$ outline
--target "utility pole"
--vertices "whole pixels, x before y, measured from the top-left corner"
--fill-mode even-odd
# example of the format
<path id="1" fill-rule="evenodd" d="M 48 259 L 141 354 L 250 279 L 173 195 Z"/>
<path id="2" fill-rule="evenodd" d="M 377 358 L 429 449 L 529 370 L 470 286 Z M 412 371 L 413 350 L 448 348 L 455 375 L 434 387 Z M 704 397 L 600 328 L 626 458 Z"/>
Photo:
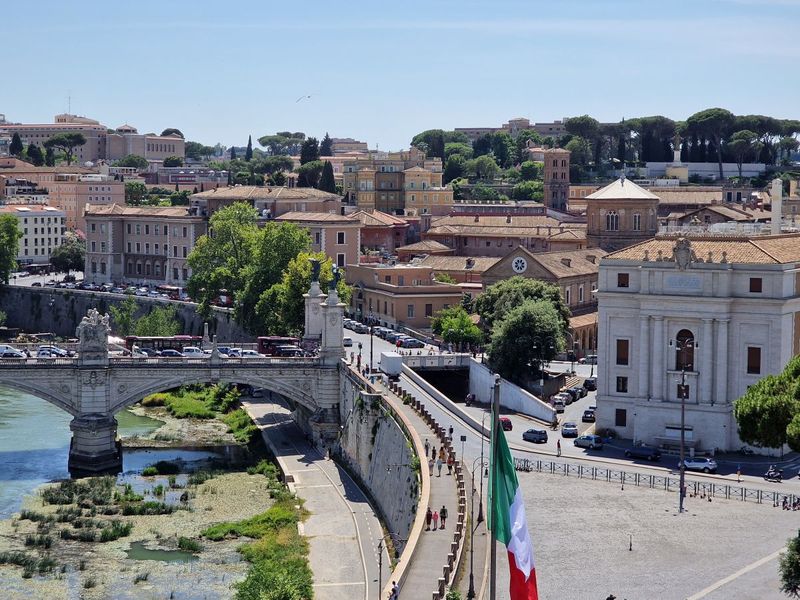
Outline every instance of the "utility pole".
<path id="1" fill-rule="evenodd" d="M 497 564 L 496 548 L 497 542 L 497 533 L 495 501 L 493 490 L 496 484 L 497 455 L 500 399 L 500 383 L 501 379 L 499 375 L 495 374 L 494 394 L 492 408 L 492 437 L 490 466 L 490 496 L 488 500 L 490 513 L 490 596 L 490 600 L 496 600 L 496 586 Z"/>
<path id="2" fill-rule="evenodd" d="M 686 374 L 685 366 L 682 367 L 681 374 L 681 384 L 680 388 L 681 404 L 681 421 L 680 444 L 680 463 L 679 486 L 679 513 L 685 512 L 684 511 L 685 467 L 685 406 L 687 393 L 687 387 L 685 382 Z"/>

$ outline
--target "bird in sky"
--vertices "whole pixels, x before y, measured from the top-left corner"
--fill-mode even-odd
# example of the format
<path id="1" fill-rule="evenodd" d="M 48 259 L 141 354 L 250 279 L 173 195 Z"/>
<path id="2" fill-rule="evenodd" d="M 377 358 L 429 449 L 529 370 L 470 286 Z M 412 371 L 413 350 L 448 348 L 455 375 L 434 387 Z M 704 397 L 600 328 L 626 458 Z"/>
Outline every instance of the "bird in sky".
<path id="1" fill-rule="evenodd" d="M 309 95 L 302 95 L 304 96 L 300 96 L 296 101 L 296 103 L 298 103 L 303 100 L 305 99 L 309 99 L 313 96 Z"/>

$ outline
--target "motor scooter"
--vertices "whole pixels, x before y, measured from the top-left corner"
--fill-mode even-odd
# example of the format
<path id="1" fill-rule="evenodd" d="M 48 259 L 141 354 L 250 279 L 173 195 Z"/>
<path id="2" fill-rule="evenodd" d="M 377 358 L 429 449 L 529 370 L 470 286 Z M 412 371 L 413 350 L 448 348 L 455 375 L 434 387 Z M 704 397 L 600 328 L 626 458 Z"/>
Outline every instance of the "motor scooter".
<path id="1" fill-rule="evenodd" d="M 764 480 L 772 482 L 782 482 L 782 475 L 783 469 L 776 469 L 774 470 L 768 470 L 763 476 Z"/>

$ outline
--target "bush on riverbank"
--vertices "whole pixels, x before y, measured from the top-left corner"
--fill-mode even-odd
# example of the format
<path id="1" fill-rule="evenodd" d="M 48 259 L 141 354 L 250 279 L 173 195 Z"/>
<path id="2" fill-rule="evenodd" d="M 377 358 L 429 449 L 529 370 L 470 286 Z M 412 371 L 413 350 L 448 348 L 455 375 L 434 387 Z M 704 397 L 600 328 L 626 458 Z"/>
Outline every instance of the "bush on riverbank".
<path id="1" fill-rule="evenodd" d="M 66 480 L 55 486 L 46 488 L 40 493 L 45 504 L 63 505 L 76 504 L 80 506 L 95 506 L 111 504 L 115 490 L 115 477 L 99 477 L 82 480 Z"/>
<path id="2" fill-rule="evenodd" d="M 252 440 L 259 430 L 245 410 L 240 408 L 221 417 L 221 420 L 229 427 L 229 432 L 233 434 L 236 441 L 242 444 L 249 444 Z"/>

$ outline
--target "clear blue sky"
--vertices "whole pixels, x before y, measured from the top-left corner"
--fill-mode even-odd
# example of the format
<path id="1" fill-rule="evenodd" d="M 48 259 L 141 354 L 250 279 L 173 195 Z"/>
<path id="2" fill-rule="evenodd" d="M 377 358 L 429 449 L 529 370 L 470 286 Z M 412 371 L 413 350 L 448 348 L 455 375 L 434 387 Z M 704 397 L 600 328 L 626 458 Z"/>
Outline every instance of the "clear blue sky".
<path id="1" fill-rule="evenodd" d="M 315 136 L 354 137 L 386 150 L 406 147 L 414 133 L 433 127 L 496 126 L 517 115 L 541 122 L 587 113 L 603 121 L 617 121 L 622 117 L 661 114 L 678 119 L 709 106 L 723 106 L 738 114 L 755 113 L 800 119 L 800 35 L 800 0 L 549 0 L 405 0 L 401 2 L 345 0 L 194 2 L 171 0 L 120 2 L 44 0 L 3 5 L 5 71 L 0 90 L 0 111 L 14 122 L 50 122 L 55 114 L 65 111 L 71 94 L 73 112 L 95 118 L 112 128 L 128 121 L 143 132 L 178 126 L 189 139 L 209 144 L 243 145 L 251 133 L 254 138 L 280 130 L 304 131 Z"/>

